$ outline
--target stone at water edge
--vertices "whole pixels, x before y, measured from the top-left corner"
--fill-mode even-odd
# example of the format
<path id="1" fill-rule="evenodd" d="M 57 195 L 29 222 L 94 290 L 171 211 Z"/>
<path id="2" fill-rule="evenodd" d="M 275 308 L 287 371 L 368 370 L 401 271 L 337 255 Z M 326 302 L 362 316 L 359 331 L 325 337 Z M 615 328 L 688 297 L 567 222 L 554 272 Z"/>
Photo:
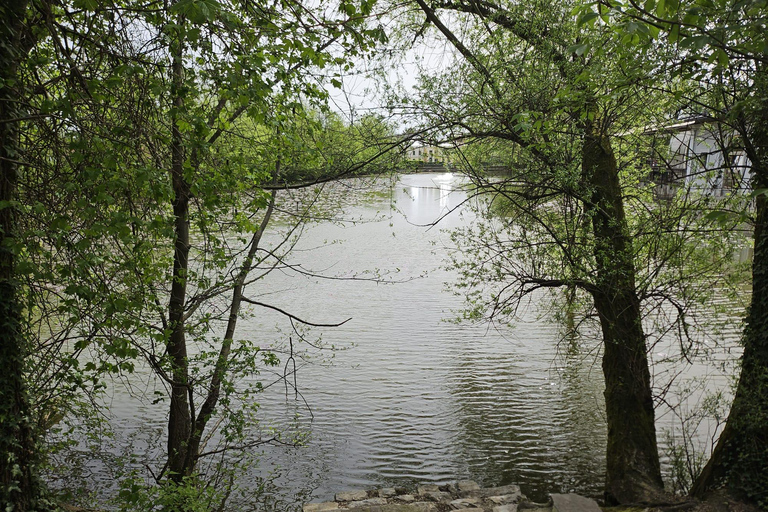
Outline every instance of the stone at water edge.
<path id="1" fill-rule="evenodd" d="M 400 504 L 392 503 L 384 505 L 375 505 L 362 508 L 344 509 L 339 509 L 340 511 L 347 510 L 352 510 L 356 512 L 438 512 L 437 504 L 426 502 L 418 502 L 420 503 L 408 504 Z M 479 512 L 481 511 L 475 508 L 473 512 Z"/>
<path id="2" fill-rule="evenodd" d="M 397 495 L 397 490 L 394 488 L 383 488 L 378 490 L 378 496 L 384 498 L 389 498 L 393 497 Z"/>
<path id="3" fill-rule="evenodd" d="M 325 512 L 330 511 L 339 510 L 339 505 L 335 502 L 325 502 L 323 503 L 308 503 L 303 505 L 303 512 Z"/>
<path id="4" fill-rule="evenodd" d="M 478 498 L 460 498 L 462 499 L 457 499 L 450 502 L 449 505 L 452 509 L 477 508 L 481 507 L 481 500 Z"/>
<path id="5" fill-rule="evenodd" d="M 364 491 L 350 491 L 336 493 L 336 502 L 305 505 L 304 512 L 342 512 L 346 510 L 353 512 L 445 512 L 449 510 L 453 512 L 518 512 L 517 503 L 525 502 L 518 485 L 511 485 L 489 488 L 482 488 L 473 481 L 461 481 L 456 483 L 439 485 L 433 484 L 423 484 L 416 489 L 418 493 L 408 494 L 405 488 L 383 488 Z M 568 510 L 554 511 L 550 508 L 539 509 L 522 511 L 524 512 L 596 512 L 587 510 Z"/>
<path id="6" fill-rule="evenodd" d="M 440 491 L 433 492 L 429 491 L 421 495 L 430 499 L 436 502 L 441 502 L 445 500 L 450 500 L 452 497 L 451 493 Z"/>
<path id="7" fill-rule="evenodd" d="M 336 493 L 335 498 L 336 502 L 343 502 L 358 501 L 367 499 L 368 495 L 367 491 L 352 491 L 342 492 Z"/>
<path id="8" fill-rule="evenodd" d="M 417 487 L 417 493 L 420 495 L 424 495 L 431 492 L 440 492 L 439 486 L 434 484 L 426 484 Z"/>
<path id="9" fill-rule="evenodd" d="M 388 503 L 387 498 L 376 497 L 378 498 L 371 498 L 358 501 L 353 501 L 348 504 L 348 508 L 351 509 L 363 507 L 371 507 L 376 506 L 387 505 Z"/>
<path id="10" fill-rule="evenodd" d="M 510 494 L 506 495 L 496 496 L 491 496 L 487 497 L 487 500 L 496 505 L 504 505 L 509 504 L 518 500 L 519 500 L 519 496 L 515 494 Z"/>
<path id="11" fill-rule="evenodd" d="M 553 503 L 552 512 L 601 512 L 601 510 L 597 503 L 593 500 L 576 494 L 571 493 L 569 494 L 550 494 Z"/>
<path id="12" fill-rule="evenodd" d="M 465 497 L 480 497 L 485 498 L 501 496 L 510 496 L 509 501 L 513 501 L 517 502 L 524 498 L 518 485 L 511 484 L 505 486 L 490 488 L 484 488 L 468 491 L 462 491 L 461 495 Z"/>
<path id="13" fill-rule="evenodd" d="M 469 480 L 462 480 L 457 483 L 458 490 L 461 492 L 466 491 L 472 491 L 479 490 L 480 486 L 475 481 Z"/>
<path id="14" fill-rule="evenodd" d="M 380 506 L 375 506 L 368 509 L 371 512 L 437 512 L 437 507 L 435 503 L 419 502 L 420 503 L 408 504 L 391 504 Z"/>

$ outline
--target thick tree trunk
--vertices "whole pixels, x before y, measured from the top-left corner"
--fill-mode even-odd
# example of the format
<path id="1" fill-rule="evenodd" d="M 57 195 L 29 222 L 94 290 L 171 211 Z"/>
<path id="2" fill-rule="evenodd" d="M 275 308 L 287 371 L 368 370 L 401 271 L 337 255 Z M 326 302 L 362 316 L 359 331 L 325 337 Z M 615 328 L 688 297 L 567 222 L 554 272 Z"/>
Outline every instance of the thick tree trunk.
<path id="1" fill-rule="evenodd" d="M 0 365 L 4 369 L 0 378 L 0 506 L 4 510 L 25 511 L 31 509 L 35 501 L 36 489 L 33 467 L 35 456 L 35 442 L 22 371 L 27 348 L 21 322 L 22 308 L 18 296 L 18 285 L 14 275 L 15 254 L 12 246 L 16 224 L 16 212 L 11 202 L 15 200 L 20 142 L 19 137 L 17 71 L 26 50 L 21 47 L 21 36 L 28 2 L 23 0 L 1 0 L 0 5 Z"/>
<path id="2" fill-rule="evenodd" d="M 189 210 L 190 188 L 184 176 L 185 156 L 183 141 L 178 117 L 183 106 L 182 88 L 183 78 L 182 44 L 178 42 L 172 50 L 173 55 L 172 72 L 172 95 L 173 101 L 171 149 L 172 154 L 171 171 L 171 181 L 174 194 L 173 205 L 175 238 L 174 247 L 173 279 L 169 304 L 169 326 L 171 330 L 167 346 L 167 353 L 170 360 L 172 377 L 167 449 L 168 453 L 168 468 L 171 480 L 180 481 L 185 473 L 185 463 L 191 429 L 192 417 L 189 398 L 188 364 L 184 317 L 187 285 L 189 246 Z"/>
<path id="3" fill-rule="evenodd" d="M 601 133 L 597 127 L 591 124 L 587 128 L 583 149 L 582 171 L 585 185 L 589 187 L 589 196 L 585 203 L 592 222 L 595 239 L 594 255 L 597 267 L 596 290 L 592 292 L 601 323 L 604 342 L 603 369 L 606 385 L 605 394 L 608 431 L 606 486 L 606 500 L 613 503 L 629 503 L 651 501 L 658 498 L 663 490 L 656 440 L 653 405 L 644 332 L 642 327 L 640 304 L 635 288 L 635 272 L 631 243 L 628 234 L 616 161 L 607 135 Z"/>
<path id="4" fill-rule="evenodd" d="M 701 498 L 707 491 L 724 485 L 736 495 L 756 502 L 768 508 L 768 198 L 764 193 L 756 197 L 756 214 L 754 232 L 754 255 L 752 269 L 752 297 L 743 339 L 744 350 L 741 361 L 741 372 L 734 400 L 724 429 L 710 459 L 692 487 L 691 494 Z M 756 79 L 758 97 L 762 96 L 762 101 L 753 118 L 747 120 L 742 124 L 746 129 L 742 135 L 746 140 L 747 152 L 752 162 L 753 190 L 768 190 L 768 78 L 763 71 Z"/>

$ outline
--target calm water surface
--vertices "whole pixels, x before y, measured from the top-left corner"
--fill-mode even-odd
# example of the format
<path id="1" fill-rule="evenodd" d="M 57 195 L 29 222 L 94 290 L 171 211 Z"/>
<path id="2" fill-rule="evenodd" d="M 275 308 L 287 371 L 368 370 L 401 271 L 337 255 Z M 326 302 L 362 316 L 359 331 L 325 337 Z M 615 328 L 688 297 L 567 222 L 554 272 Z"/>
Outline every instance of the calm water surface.
<path id="1" fill-rule="evenodd" d="M 457 178 L 449 174 L 404 175 L 392 189 L 383 186 L 379 195 L 350 188 L 348 204 L 356 204 L 343 216 L 365 222 L 323 223 L 309 227 L 301 238 L 294 262 L 328 276 L 371 276 L 363 272 L 379 269 L 392 284 L 370 281 L 330 280 L 290 271 L 276 273 L 252 292 L 304 319 L 319 322 L 351 321 L 335 329 L 313 329 L 308 338 L 313 339 L 322 332 L 322 344 L 343 350 L 317 352 L 310 348 L 306 358 L 297 359 L 299 400 L 281 384 L 270 387 L 259 397 L 263 429 L 295 418 L 300 428 L 310 432 L 306 444 L 300 448 L 271 446 L 261 448 L 260 462 L 245 479 L 271 476 L 276 485 L 274 510 L 284 510 L 299 500 L 326 500 L 339 490 L 450 481 L 469 477 L 486 486 L 518 483 L 530 498 L 544 500 L 547 493 L 574 491 L 599 497 L 603 479 L 606 439 L 599 354 L 588 336 L 575 343 L 561 342 L 563 329 L 541 315 L 535 304 L 529 304 L 513 327 L 448 323 L 463 302 L 444 287 L 457 277 L 443 267 L 452 245 L 446 231 L 472 220 L 460 207 L 466 197 Z M 123 437 L 165 423 L 164 407 L 137 403 L 116 392 L 111 404 L 116 426 Z M 260 310 L 240 324 L 239 336 L 269 346 L 291 335 L 284 318 Z M 158 438 L 142 441 L 151 457 L 161 454 Z M 660 429 L 676 425 L 675 415 L 660 410 Z M 692 375 L 711 373 L 711 369 L 693 369 Z M 437 227 L 424 227 L 444 215 Z M 260 375 L 264 383 L 274 380 L 269 374 Z M 293 336 L 297 350 L 307 349 Z M 727 380 L 720 376 L 715 382 L 724 386 Z"/>

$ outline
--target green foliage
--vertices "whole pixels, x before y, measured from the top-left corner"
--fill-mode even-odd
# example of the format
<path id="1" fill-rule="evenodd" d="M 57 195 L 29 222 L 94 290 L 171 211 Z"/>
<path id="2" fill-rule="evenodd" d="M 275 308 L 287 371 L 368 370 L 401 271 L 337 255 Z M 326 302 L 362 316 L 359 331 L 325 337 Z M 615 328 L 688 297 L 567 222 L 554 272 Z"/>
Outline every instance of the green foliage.
<path id="1" fill-rule="evenodd" d="M 741 378 L 728 422 L 712 457 L 693 486 L 692 492 L 698 496 L 723 484 L 739 496 L 765 506 L 765 469 L 768 462 L 768 453 L 765 448 L 768 395 L 764 383 L 768 365 L 764 344 L 766 324 L 761 315 L 765 284 L 763 280 L 765 253 L 761 252 L 764 245 L 765 206 L 763 190 L 768 182 L 768 133 L 765 129 L 766 67 L 768 40 L 765 21 L 768 15 L 768 5 L 765 1 L 691 0 L 650 0 L 646 2 L 602 1 L 585 3 L 575 9 L 584 24 L 595 18 L 590 13 L 599 13 L 606 26 L 629 43 L 643 49 L 666 48 L 668 57 L 662 71 L 687 87 L 673 92 L 682 109 L 710 115 L 717 120 L 720 131 L 736 139 L 751 161 L 751 181 L 753 202 L 743 201 L 739 204 L 715 205 L 712 211 L 704 216 L 704 220 L 718 226 L 742 224 L 754 228 L 755 244 L 752 283 L 752 304 L 748 311 Z M 627 39 L 631 29 L 645 26 L 642 37 Z"/>
<path id="2" fill-rule="evenodd" d="M 252 340 L 234 341 L 235 320 L 249 311 L 232 306 L 285 258 L 317 203 L 320 191 L 280 200 L 281 225 L 269 226 L 277 189 L 305 186 L 345 176 L 384 171 L 394 163 L 381 164 L 379 157 L 393 146 L 393 127 L 372 116 L 351 127 L 328 113 L 321 69 L 351 69 L 350 55 L 361 55 L 386 38 L 382 28 L 368 23 L 375 1 L 305 4 L 292 0 L 274 3 L 185 0 L 150 7 L 130 0 L 104 4 L 80 0 L 54 5 L 34 1 L 28 9 L 25 29 L 38 36 L 19 70 L 23 122 L 20 157 L 26 164 L 19 176 L 19 193 L 2 204 L 18 208 L 18 232 L 8 247 L 17 255 L 14 272 L 23 286 L 23 309 L 33 347 L 25 363 L 38 418 L 29 419 L 44 432 L 73 410 L 83 396 L 94 398 L 111 377 L 131 379 L 135 369 L 154 371 L 159 382 L 188 385 L 197 404 L 213 396 L 210 413 L 190 420 L 221 425 L 219 440 L 226 449 L 245 441 L 258 407 L 254 398 L 262 386 L 254 379 L 243 385 L 243 379 L 279 362 L 276 354 L 261 350 Z M 213 499 L 197 476 L 166 487 L 158 499 L 170 507 L 189 508 L 197 490 L 201 499 Z M 185 289 L 182 325 L 170 321 L 169 295 L 181 283 Z M 181 363 L 168 354 L 173 331 L 181 331 L 191 346 Z M 174 254 L 180 240 L 189 247 L 188 259 L 180 264 Z M 180 213 L 178 181 L 183 182 L 188 208 Z M 171 390 L 162 390 L 155 405 L 166 406 Z M 275 230 L 269 246 L 260 239 L 268 227 Z M 188 240 L 179 231 L 179 221 L 189 224 Z"/>
<path id="3" fill-rule="evenodd" d="M 678 423 L 664 432 L 664 450 L 669 470 L 668 485 L 675 494 L 686 495 L 690 493 L 693 483 L 700 474 L 706 462 L 706 456 L 714 447 L 714 438 L 704 442 L 698 441 L 700 432 L 709 421 L 715 430 L 724 423 L 727 412 L 727 400 L 723 393 L 707 393 L 708 382 L 706 378 L 690 380 L 680 387 L 676 399 L 680 404 L 671 411 Z M 692 407 L 687 404 L 687 397 L 703 391 L 704 395 L 703 399 Z"/>
<path id="4" fill-rule="evenodd" d="M 630 10 L 636 2 L 613 2 L 550 4 L 504 2 L 478 7 L 461 4 L 437 4 L 417 0 L 421 9 L 461 56 L 448 69 L 424 75 L 412 105 L 429 120 L 434 140 L 458 141 L 461 166 L 477 188 L 474 225 L 454 233 L 454 266 L 461 276 L 453 291 L 467 299 L 464 319 L 514 321 L 518 310 L 550 288 L 579 289 L 594 300 L 585 314 L 598 317 L 602 328 L 606 387 L 609 430 L 607 493 L 628 501 L 657 500 L 648 489 L 661 491 L 652 410 L 646 350 L 664 336 L 679 336 L 679 361 L 705 350 L 714 321 L 704 307 L 723 292 L 736 293 L 738 279 L 730 264 L 734 251 L 745 243 L 738 231 L 740 216 L 719 219 L 711 210 L 743 212 L 746 201 L 735 195 L 716 200 L 683 185 L 669 202 L 656 201 L 646 162 L 649 156 L 669 155 L 654 142 L 654 128 L 669 125 L 679 111 L 701 105 L 703 87 L 686 81 L 701 74 L 702 68 L 684 64 L 684 74 L 669 76 L 667 68 L 679 54 L 676 49 L 654 42 L 661 28 L 627 16 L 620 31 L 613 24 L 613 11 Z M 507 169 L 500 175 L 485 173 L 490 154 L 497 157 Z M 448 28 L 437 19 L 442 9 L 462 20 Z M 660 130 L 659 138 L 668 147 L 667 134 Z M 647 462 L 636 466 L 640 452 Z M 635 413 L 632 424 L 620 424 Z M 632 407 L 624 406 L 642 395 Z"/>
<path id="5" fill-rule="evenodd" d="M 706 73 L 715 73 L 731 69 L 732 61 L 747 58 L 763 58 L 768 50 L 766 45 L 765 20 L 768 4 L 762 0 L 735 1 L 721 0 L 716 1 L 702 0 L 673 1 L 669 0 L 650 0 L 643 3 L 616 1 L 584 2 L 575 8 L 580 23 L 594 23 L 594 19 L 601 19 L 622 34 L 622 41 L 626 43 L 646 43 L 664 36 L 663 41 L 677 45 L 686 55 L 694 57 L 707 68 Z M 627 39 L 631 35 L 640 36 Z"/>
<path id="6" fill-rule="evenodd" d="M 141 511 L 177 510 L 188 512 L 207 512 L 219 509 L 221 504 L 226 501 L 229 489 L 218 489 L 208 484 L 197 475 L 186 477 L 180 482 L 167 481 L 160 485 L 147 485 L 139 476 L 135 475 L 121 479 L 119 495 L 119 508 L 120 512 Z"/>

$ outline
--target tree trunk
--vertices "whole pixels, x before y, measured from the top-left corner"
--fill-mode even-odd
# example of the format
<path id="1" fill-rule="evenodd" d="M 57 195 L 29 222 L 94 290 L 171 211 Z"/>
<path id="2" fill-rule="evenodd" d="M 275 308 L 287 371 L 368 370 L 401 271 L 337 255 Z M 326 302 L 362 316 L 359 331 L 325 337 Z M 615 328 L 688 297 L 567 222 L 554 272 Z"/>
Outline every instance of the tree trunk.
<path id="1" fill-rule="evenodd" d="M 227 368 L 244 294 L 246 280 L 251 270 L 262 237 L 270 221 L 274 208 L 276 192 L 273 191 L 263 219 L 257 231 L 252 235 L 247 256 L 242 263 L 234 284 L 230 306 L 230 311 L 226 330 L 206 397 L 195 420 L 194 428 L 191 434 L 185 465 L 185 470 L 188 475 L 194 472 L 199 454 L 199 450 L 203 434 L 209 420 L 214 411 L 219 399 L 223 378 Z"/>
<path id="2" fill-rule="evenodd" d="M 606 385 L 605 394 L 608 431 L 606 489 L 606 500 L 611 503 L 630 503 L 654 501 L 663 491 L 656 440 L 653 405 L 644 332 L 642 327 L 640 304 L 635 288 L 635 272 L 631 243 L 628 234 L 616 161 L 607 135 L 603 134 L 595 124 L 588 123 L 582 154 L 582 169 L 584 184 L 590 188 L 585 205 L 592 222 L 595 243 L 594 254 L 597 267 L 596 289 L 592 292 L 602 328 L 604 344 L 603 369 Z"/>
<path id="3" fill-rule="evenodd" d="M 749 499 L 768 508 L 768 197 L 762 192 L 755 199 L 754 253 L 752 268 L 752 295 L 743 340 L 744 350 L 741 361 L 741 372 L 736 392 L 726 424 L 709 461 L 695 482 L 691 490 L 692 496 L 701 497 L 709 490 L 724 485 L 738 497 Z M 746 128 L 742 134 L 752 166 L 753 190 L 768 190 L 768 79 L 764 69 L 755 80 L 758 98 L 762 99 L 753 117 L 740 124 Z"/>
<path id="4" fill-rule="evenodd" d="M 183 107 L 182 89 L 183 85 L 183 44 L 178 40 L 171 49 L 173 54 L 171 95 L 173 100 L 171 145 L 172 158 L 171 167 L 171 179 L 174 195 L 173 202 L 174 224 L 174 248 L 173 279 L 169 304 L 169 321 L 170 333 L 167 346 L 167 353 L 170 360 L 172 377 L 167 449 L 168 453 L 168 468 L 171 480 L 180 481 L 185 473 L 184 468 L 191 429 L 192 415 L 189 399 L 188 365 L 184 315 L 186 299 L 189 247 L 189 210 L 190 188 L 184 176 L 185 154 L 182 136 L 179 126 L 179 116 Z"/>
<path id="5" fill-rule="evenodd" d="M 0 470 L 0 504 L 3 510 L 26 511 L 33 507 L 37 490 L 33 470 L 36 451 L 34 433 L 30 419 L 30 409 L 24 384 L 23 369 L 27 347 L 22 325 L 22 307 L 18 295 L 18 283 L 14 277 L 15 252 L 13 240 L 16 227 L 16 212 L 12 204 L 16 197 L 17 175 L 20 144 L 18 102 L 20 95 L 17 84 L 19 66 L 26 53 L 20 41 L 28 2 L 24 0 L 1 0 L 0 5 L 0 366 L 5 369 L 0 378 Z"/>

